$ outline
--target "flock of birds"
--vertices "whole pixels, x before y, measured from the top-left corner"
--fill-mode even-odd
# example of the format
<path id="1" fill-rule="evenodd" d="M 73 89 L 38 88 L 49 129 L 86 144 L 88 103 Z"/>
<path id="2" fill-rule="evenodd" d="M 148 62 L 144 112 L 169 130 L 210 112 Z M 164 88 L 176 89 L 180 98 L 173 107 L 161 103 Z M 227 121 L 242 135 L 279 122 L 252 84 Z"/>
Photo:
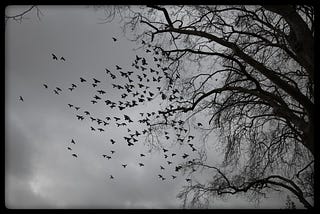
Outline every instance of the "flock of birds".
<path id="1" fill-rule="evenodd" d="M 174 80 L 181 77 L 178 75 L 174 76 L 168 74 L 168 67 L 162 67 L 162 58 L 158 50 L 153 48 L 153 62 L 148 62 L 146 58 L 141 56 L 136 55 L 132 65 L 132 69 L 127 70 L 116 64 L 114 69 L 105 68 L 105 74 L 108 81 L 112 80 L 112 90 L 117 90 L 120 97 L 116 100 L 111 100 L 107 98 L 108 94 L 107 90 L 103 88 L 103 81 L 96 78 L 91 78 L 79 77 L 78 81 L 73 83 L 65 89 L 58 87 L 51 87 L 54 94 L 59 95 L 68 90 L 71 92 L 82 85 L 86 85 L 95 91 L 95 95 L 88 101 L 93 105 L 103 105 L 112 109 L 123 111 L 158 98 L 170 101 L 183 100 L 183 96 L 179 96 L 179 90 L 173 88 Z M 178 173 L 182 168 L 182 164 L 175 164 L 178 157 L 186 163 L 191 164 L 197 160 L 193 158 L 192 153 L 198 151 L 192 142 L 196 137 L 190 134 L 190 130 L 184 127 L 184 121 L 181 120 L 167 119 L 174 114 L 163 111 L 139 112 L 140 119 L 135 120 L 125 113 L 118 116 L 113 116 L 109 115 L 103 118 L 95 116 L 94 112 L 91 112 L 83 107 L 68 103 L 67 107 L 73 110 L 76 119 L 80 121 L 88 121 L 89 127 L 89 131 L 96 133 L 103 133 L 111 126 L 122 129 L 126 128 L 127 135 L 123 136 L 123 141 L 130 147 L 134 147 L 141 139 L 141 137 L 148 135 L 152 130 L 152 123 L 156 120 L 165 119 L 166 123 L 174 129 L 175 136 L 169 131 L 163 131 L 164 140 L 168 141 L 172 140 L 182 145 L 186 142 L 190 148 L 189 153 L 178 154 L 174 152 L 170 152 L 168 148 L 161 147 L 165 164 L 159 165 L 159 179 L 163 181 L 167 179 L 161 172 L 169 168 L 175 169 L 170 174 L 172 180 L 177 179 Z M 79 154 L 73 151 L 73 146 L 78 142 L 72 138 L 70 144 L 67 148 L 74 158 L 79 158 Z M 144 167 L 145 165 L 144 159 L 147 155 L 140 152 L 137 166 Z M 118 152 L 112 149 L 109 154 L 100 154 L 102 158 L 109 160 Z M 165 78 L 169 83 L 169 89 L 171 86 L 171 93 L 164 92 L 163 87 Z M 63 56 L 59 57 L 52 53 L 52 59 L 66 61 Z M 112 145 L 119 142 L 111 137 L 108 142 Z M 152 53 L 150 44 L 145 53 Z M 50 89 L 47 83 L 43 83 L 43 87 L 48 90 Z M 121 163 L 123 168 L 127 168 L 129 163 Z M 114 174 L 110 174 L 109 179 L 115 179 Z M 169 105 L 166 110 L 172 109 L 174 105 Z M 190 177 L 185 179 L 187 182 L 191 181 Z M 19 96 L 20 101 L 24 101 L 23 97 Z M 198 127 L 202 126 L 202 123 L 197 123 Z M 146 45 L 145 41 L 142 40 L 142 44 Z M 136 123 L 142 124 L 137 127 Z M 117 39 L 113 37 L 115 43 Z M 117 82 L 118 79 L 122 81 Z"/>

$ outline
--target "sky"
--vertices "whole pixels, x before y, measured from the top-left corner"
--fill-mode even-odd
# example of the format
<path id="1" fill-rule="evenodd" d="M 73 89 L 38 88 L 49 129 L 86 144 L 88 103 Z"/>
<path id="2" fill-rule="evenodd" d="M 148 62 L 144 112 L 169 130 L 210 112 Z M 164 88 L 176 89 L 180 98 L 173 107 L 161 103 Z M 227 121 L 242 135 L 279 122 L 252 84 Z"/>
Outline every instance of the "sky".
<path id="1" fill-rule="evenodd" d="M 168 160 L 175 162 L 183 161 L 179 155 L 165 159 L 163 151 L 151 150 L 140 135 L 134 146 L 128 147 L 123 138 L 128 128 L 141 131 L 145 127 L 136 121 L 141 119 L 139 112 L 151 112 L 159 108 L 159 96 L 136 107 L 127 109 L 121 112 L 117 108 L 111 109 L 101 101 L 96 104 L 89 103 L 96 94 L 106 99 L 121 101 L 120 92 L 112 87 L 112 84 L 124 84 L 125 80 L 121 77 L 116 69 L 117 64 L 127 71 L 132 69 L 131 65 L 137 55 L 145 57 L 150 66 L 155 66 L 152 55 L 139 48 L 138 44 L 130 41 L 124 37 L 121 28 L 121 23 L 116 20 L 110 23 L 100 24 L 103 13 L 84 6 L 39 6 L 43 15 L 38 19 L 34 10 L 22 22 L 8 21 L 5 27 L 5 92 L 5 203 L 7 208 L 51 208 L 55 209 L 82 208 L 90 209 L 131 208 L 181 208 L 182 201 L 176 198 L 188 175 L 177 174 L 174 170 L 174 166 L 166 164 Z M 120 117 L 123 123 L 123 114 L 127 114 L 134 122 L 125 127 L 117 127 L 113 119 L 107 127 L 90 122 L 90 118 L 83 113 L 88 110 L 94 118 Z M 217 201 L 214 208 L 258 208 L 253 204 L 240 198 L 232 198 L 228 201 Z M 283 208 L 285 196 L 275 195 L 261 204 L 260 208 Z M 168 145 L 169 153 L 190 154 L 190 148 Z M 5 11 L 12 14 L 25 8 L 12 6 Z M 105 132 L 91 131 L 89 126 L 104 128 Z M 106 72 L 106 68 L 118 76 L 114 81 Z M 213 148 L 210 155 L 215 161 L 219 155 Z M 58 95 L 53 92 L 57 86 L 63 90 Z M 92 86 L 93 78 L 100 80 L 96 87 Z M 85 116 L 83 122 L 77 119 L 76 114 Z M 103 158 L 103 153 L 112 156 L 110 160 Z M 68 90 L 72 84 L 78 85 L 73 91 Z M 104 90 L 107 94 L 99 95 L 96 90 Z M 68 103 L 81 108 L 78 110 L 69 107 Z M 80 77 L 85 78 L 88 82 L 80 83 Z M 158 174 L 162 174 L 167 180 L 159 179 Z M 57 56 L 58 60 L 52 59 L 52 53 Z M 150 84 L 151 89 L 155 92 L 155 85 Z M 111 144 L 110 139 L 114 139 L 117 143 Z M 159 165 L 164 166 L 167 170 L 161 170 Z M 172 179 L 171 175 L 176 175 L 177 179 Z M 18 100 L 21 95 L 25 101 Z M 128 164 L 125 169 L 121 164 Z M 138 81 L 134 78 L 135 87 Z M 48 89 L 42 85 L 47 83 Z M 111 155 L 111 149 L 116 152 Z M 138 163 L 144 163 L 142 168 Z M 65 61 L 59 59 L 64 56 Z M 112 36 L 118 40 L 113 41 Z M 72 138 L 76 144 L 71 143 Z M 78 157 L 71 156 L 76 153 Z M 141 152 L 146 157 L 141 157 Z M 110 179 L 111 174 L 115 179 Z"/>

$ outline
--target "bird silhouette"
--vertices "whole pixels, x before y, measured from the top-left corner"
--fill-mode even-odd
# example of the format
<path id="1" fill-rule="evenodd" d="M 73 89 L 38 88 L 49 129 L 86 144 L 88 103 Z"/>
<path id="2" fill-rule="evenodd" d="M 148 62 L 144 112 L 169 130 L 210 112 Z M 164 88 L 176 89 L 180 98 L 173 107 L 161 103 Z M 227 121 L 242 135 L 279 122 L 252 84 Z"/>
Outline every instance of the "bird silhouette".
<path id="1" fill-rule="evenodd" d="M 122 165 L 125 169 L 127 166 L 127 164 L 122 164 Z"/>
<path id="2" fill-rule="evenodd" d="M 83 112 L 87 115 L 90 115 L 90 112 L 86 111 Z"/>
<path id="3" fill-rule="evenodd" d="M 47 84 L 43 84 L 44 87 L 47 88 L 48 88 L 48 85 Z"/>
<path id="4" fill-rule="evenodd" d="M 84 78 L 80 77 L 80 81 L 82 82 L 86 82 L 86 80 Z"/>
<path id="5" fill-rule="evenodd" d="M 94 78 L 93 77 L 94 83 L 100 83 L 100 81 Z"/>
<path id="6" fill-rule="evenodd" d="M 140 168 L 141 167 L 145 165 L 143 163 L 139 163 Z"/>
<path id="7" fill-rule="evenodd" d="M 166 169 L 162 166 L 160 166 L 161 171 L 162 170 L 164 170 Z"/>
<path id="8" fill-rule="evenodd" d="M 145 155 L 144 154 L 140 154 L 140 157 L 145 157 Z"/>
<path id="9" fill-rule="evenodd" d="M 189 155 L 185 153 L 184 154 L 182 157 L 184 159 L 188 157 Z"/>
<path id="10" fill-rule="evenodd" d="M 197 123 L 197 124 L 199 127 L 204 125 L 201 124 L 203 123 L 198 122 L 200 123 Z"/>
<path id="11" fill-rule="evenodd" d="M 78 120 L 83 120 L 84 118 L 84 117 L 80 115 L 76 115 Z"/>
<path id="12" fill-rule="evenodd" d="M 24 100 L 22 96 L 21 97 L 20 95 L 19 100 L 23 102 Z"/>
<path id="13" fill-rule="evenodd" d="M 113 150 L 111 150 L 111 153 L 114 154 L 116 152 Z"/>
<path id="14" fill-rule="evenodd" d="M 52 53 L 52 56 L 54 60 L 58 60 L 57 56 L 56 55 Z"/>
<path id="15" fill-rule="evenodd" d="M 112 144 L 115 144 L 116 143 L 115 140 L 111 139 L 110 140 Z"/>
<path id="16" fill-rule="evenodd" d="M 176 176 L 172 175 L 171 175 L 173 180 L 174 178 L 175 180 Z"/>
<path id="17" fill-rule="evenodd" d="M 114 179 L 115 178 L 111 175 L 110 174 L 110 179 Z"/>
<path id="18" fill-rule="evenodd" d="M 119 70 L 123 69 L 119 66 L 117 65 L 116 65 L 116 69 Z"/>
<path id="19" fill-rule="evenodd" d="M 92 104 L 94 104 L 98 102 L 95 100 L 91 100 Z"/>
<path id="20" fill-rule="evenodd" d="M 55 94 L 59 95 L 59 92 L 56 90 L 54 90 Z"/>
<path id="21" fill-rule="evenodd" d="M 72 87 L 75 88 L 78 86 L 74 84 L 73 85 L 72 83 Z"/>
<path id="22" fill-rule="evenodd" d="M 75 142 L 72 138 L 71 143 L 75 144 Z"/>
<path id="23" fill-rule="evenodd" d="M 69 147 L 67 147 L 68 150 L 73 150 Z"/>
<path id="24" fill-rule="evenodd" d="M 112 37 L 113 41 L 116 42 L 118 40 L 114 37 Z"/>
<path id="25" fill-rule="evenodd" d="M 59 59 L 65 61 L 65 59 L 66 58 L 62 57 Z"/>
<path id="26" fill-rule="evenodd" d="M 71 155 L 77 158 L 78 156 L 75 154 L 73 154 Z"/>

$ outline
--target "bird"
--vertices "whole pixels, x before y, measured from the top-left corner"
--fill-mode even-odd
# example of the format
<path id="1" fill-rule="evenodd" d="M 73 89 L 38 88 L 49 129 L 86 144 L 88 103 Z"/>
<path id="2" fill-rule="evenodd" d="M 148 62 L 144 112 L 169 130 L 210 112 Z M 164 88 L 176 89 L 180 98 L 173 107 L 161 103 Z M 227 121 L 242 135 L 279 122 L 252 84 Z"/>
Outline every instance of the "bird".
<path id="1" fill-rule="evenodd" d="M 54 90 L 55 94 L 59 95 L 59 92 L 56 90 Z"/>
<path id="2" fill-rule="evenodd" d="M 47 88 L 48 88 L 48 85 L 47 84 L 43 84 L 44 87 Z"/>
<path id="3" fill-rule="evenodd" d="M 95 131 L 95 128 L 91 126 L 91 130 L 94 131 Z"/>
<path id="4" fill-rule="evenodd" d="M 163 148 L 163 151 L 166 152 L 169 150 Z"/>
<path id="5" fill-rule="evenodd" d="M 203 123 L 198 122 L 200 123 L 197 123 L 197 124 L 199 127 L 204 125 L 201 124 Z"/>
<path id="6" fill-rule="evenodd" d="M 72 83 L 72 87 L 75 88 L 78 86 L 74 84 L 73 85 Z"/>
<path id="7" fill-rule="evenodd" d="M 81 107 L 73 107 L 78 111 L 80 108 Z"/>
<path id="8" fill-rule="evenodd" d="M 58 60 L 57 56 L 56 55 L 52 53 L 52 56 L 54 60 Z"/>
<path id="9" fill-rule="evenodd" d="M 110 174 L 110 179 L 114 179 L 115 178 L 111 175 Z"/>
<path id="10" fill-rule="evenodd" d="M 172 175 L 171 175 L 173 180 L 174 178 L 175 180 L 176 176 Z"/>
<path id="11" fill-rule="evenodd" d="M 95 100 L 91 100 L 92 104 L 94 104 L 98 102 Z"/>
<path id="12" fill-rule="evenodd" d="M 145 157 L 145 155 L 144 154 L 140 154 L 140 157 Z"/>
<path id="13" fill-rule="evenodd" d="M 112 144 L 115 144 L 116 143 L 115 140 L 111 139 L 110 140 Z"/>
<path id="14" fill-rule="evenodd" d="M 71 155 L 77 158 L 78 156 L 75 154 L 73 154 Z"/>
<path id="15" fill-rule="evenodd" d="M 86 82 L 86 80 L 84 78 L 80 77 L 80 81 L 82 82 Z"/>
<path id="16" fill-rule="evenodd" d="M 65 61 L 65 59 L 66 58 L 62 57 L 59 59 Z"/>
<path id="17" fill-rule="evenodd" d="M 184 180 L 186 180 L 188 182 L 192 180 L 188 178 Z"/>
<path id="18" fill-rule="evenodd" d="M 96 91 L 100 94 L 105 94 L 106 92 L 102 90 L 98 90 Z"/>
<path id="19" fill-rule="evenodd" d="M 71 143 L 75 144 L 75 142 L 72 138 Z"/>
<path id="20" fill-rule="evenodd" d="M 19 100 L 23 102 L 24 100 L 22 96 L 21 97 L 20 95 Z"/>
<path id="21" fill-rule="evenodd" d="M 94 98 L 98 100 L 102 100 L 101 99 L 99 96 L 95 95 Z"/>
<path id="22" fill-rule="evenodd" d="M 93 77 L 94 83 L 100 83 L 100 81 L 94 78 Z"/>
<path id="23" fill-rule="evenodd" d="M 111 153 L 114 154 L 116 152 L 113 150 L 111 150 Z"/>
<path id="24" fill-rule="evenodd" d="M 119 66 L 117 65 L 116 65 L 116 69 L 119 70 L 123 69 Z"/>
<path id="25" fill-rule="evenodd" d="M 68 150 L 73 150 L 69 147 L 67 147 Z"/>
<path id="26" fill-rule="evenodd" d="M 122 164 L 122 165 L 125 169 L 127 166 L 127 164 Z"/>
<path id="27" fill-rule="evenodd" d="M 87 115 L 90 115 L 90 112 L 86 111 L 83 112 Z"/>
<path id="28" fill-rule="evenodd" d="M 114 37 L 112 37 L 113 41 L 116 42 L 118 40 Z"/>
<path id="29" fill-rule="evenodd" d="M 68 105 L 71 109 L 73 106 L 72 104 L 68 104 Z"/>
<path id="30" fill-rule="evenodd" d="M 166 169 L 162 166 L 160 166 L 161 171 L 162 170 L 164 170 Z"/>
<path id="31" fill-rule="evenodd" d="M 145 165 L 143 163 L 139 163 L 140 168 L 141 167 Z"/>
<path id="32" fill-rule="evenodd" d="M 78 120 L 83 120 L 84 118 L 84 117 L 80 115 L 76 115 Z"/>
<path id="33" fill-rule="evenodd" d="M 172 164 L 172 162 L 171 161 L 167 161 L 168 165 Z"/>
<path id="34" fill-rule="evenodd" d="M 189 155 L 185 153 L 184 154 L 182 157 L 184 159 L 188 157 Z"/>

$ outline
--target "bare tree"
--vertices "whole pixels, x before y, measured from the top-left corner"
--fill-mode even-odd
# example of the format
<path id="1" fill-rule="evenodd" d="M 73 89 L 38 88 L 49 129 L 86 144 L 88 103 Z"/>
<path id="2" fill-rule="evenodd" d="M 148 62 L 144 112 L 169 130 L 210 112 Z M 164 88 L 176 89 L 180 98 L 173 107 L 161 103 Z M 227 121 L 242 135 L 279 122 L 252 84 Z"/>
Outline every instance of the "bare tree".
<path id="1" fill-rule="evenodd" d="M 211 181 L 206 183 L 192 182 L 185 186 L 178 196 L 184 201 L 184 205 L 201 206 L 208 203 L 210 198 L 222 198 L 228 195 L 242 194 L 256 200 L 270 191 L 289 191 L 307 208 L 312 208 L 313 204 L 314 109 L 314 41 L 314 11 L 312 6 L 304 5 L 295 6 L 289 5 L 272 6 L 156 6 L 152 5 L 145 7 L 128 7 L 120 11 L 125 22 L 125 30 L 134 30 L 137 42 L 143 40 L 145 46 L 151 46 L 163 54 L 163 59 L 170 65 L 164 72 L 167 78 L 167 86 L 164 98 L 167 106 L 158 112 L 162 119 L 154 120 L 150 126 L 153 134 L 152 136 L 161 134 L 164 129 L 170 128 L 177 119 L 183 120 L 182 127 L 196 128 L 203 134 L 204 143 L 210 144 L 208 136 L 213 132 L 219 134 L 219 140 L 224 156 L 223 164 L 207 163 L 204 149 L 200 158 L 183 164 L 184 172 L 196 173 L 200 170 L 209 170 L 213 175 Z M 106 7 L 106 14 L 116 14 L 114 8 Z M 161 146 L 161 141 L 155 142 Z M 149 143 L 155 143 L 154 139 Z"/>
<path id="2" fill-rule="evenodd" d="M 18 22 L 22 22 L 23 19 L 27 19 L 26 16 L 27 14 L 33 12 L 31 11 L 36 10 L 36 13 L 39 20 L 41 15 L 42 15 L 41 11 L 38 6 L 34 5 L 31 5 L 33 6 L 30 6 L 26 9 L 16 14 L 9 14 L 8 11 L 6 11 L 5 16 L 5 23 L 6 23 L 10 20 L 12 20 Z"/>

